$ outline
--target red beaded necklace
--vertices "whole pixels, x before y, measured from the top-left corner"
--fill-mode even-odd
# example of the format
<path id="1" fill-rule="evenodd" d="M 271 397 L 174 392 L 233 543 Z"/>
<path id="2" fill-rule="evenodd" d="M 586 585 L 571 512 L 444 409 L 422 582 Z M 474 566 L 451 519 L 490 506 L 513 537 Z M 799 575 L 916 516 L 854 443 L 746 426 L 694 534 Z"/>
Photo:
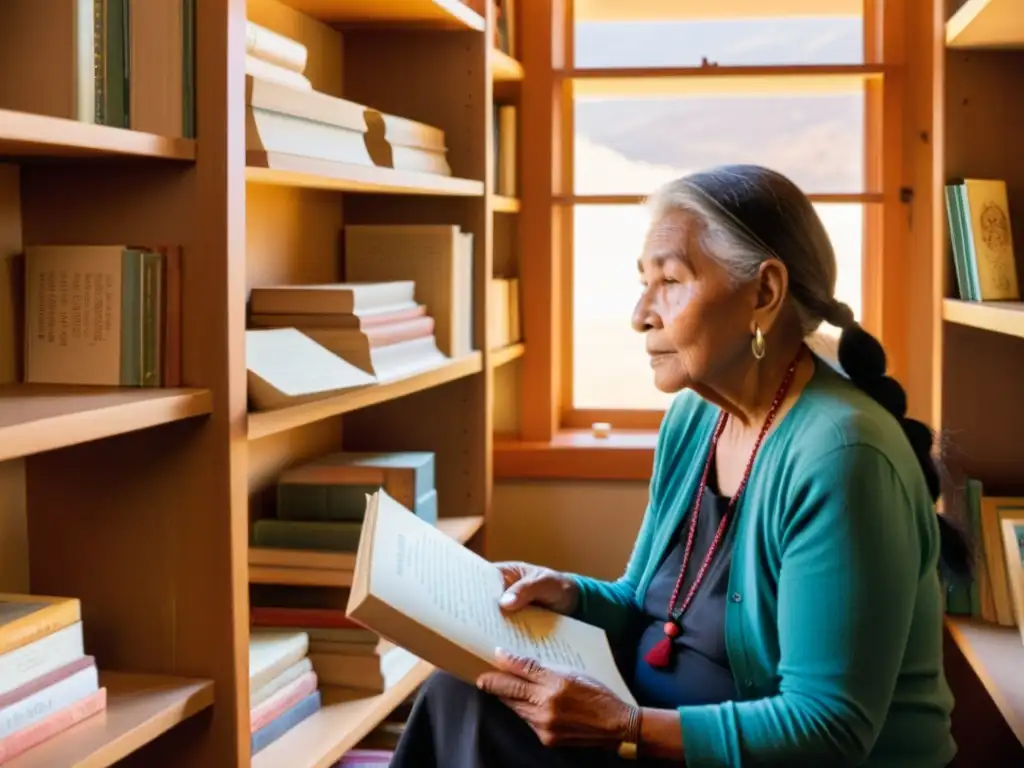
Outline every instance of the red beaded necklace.
<path id="1" fill-rule="evenodd" d="M 668 619 L 663 627 L 665 636 L 645 656 L 646 663 L 655 668 L 664 668 L 669 665 L 673 648 L 673 639 L 681 633 L 681 618 L 699 587 L 720 545 L 736 504 L 748 481 L 755 458 L 761 444 L 775 418 L 777 412 L 789 389 L 803 350 L 802 345 L 789 367 L 772 403 L 749 458 L 739 486 L 729 503 L 696 576 L 677 612 L 673 610 L 680 592 L 690 559 L 704 494 L 719 440 L 729 417 L 724 411 L 720 414 L 714 431 L 695 502 L 691 514 L 681 568 L 668 604 Z"/>

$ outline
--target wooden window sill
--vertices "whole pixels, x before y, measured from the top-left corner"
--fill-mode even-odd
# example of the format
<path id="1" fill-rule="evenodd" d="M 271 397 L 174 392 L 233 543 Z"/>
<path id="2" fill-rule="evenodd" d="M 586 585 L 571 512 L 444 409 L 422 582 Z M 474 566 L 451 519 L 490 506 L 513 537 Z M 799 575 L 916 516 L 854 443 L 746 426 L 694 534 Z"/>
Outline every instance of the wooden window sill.
<path id="1" fill-rule="evenodd" d="M 533 442 L 497 437 L 494 443 L 494 476 L 496 480 L 517 479 L 577 480 L 631 480 L 647 482 L 651 475 L 657 432 L 653 430 L 615 431 L 606 438 L 597 438 L 588 430 L 566 430 L 558 433 L 550 442 Z"/>

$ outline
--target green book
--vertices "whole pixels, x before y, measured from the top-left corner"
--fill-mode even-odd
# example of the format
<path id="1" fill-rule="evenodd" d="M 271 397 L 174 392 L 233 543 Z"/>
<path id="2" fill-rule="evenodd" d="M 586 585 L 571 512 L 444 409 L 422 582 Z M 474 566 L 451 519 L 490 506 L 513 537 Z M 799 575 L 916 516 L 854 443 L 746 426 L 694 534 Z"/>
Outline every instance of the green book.
<path id="1" fill-rule="evenodd" d="M 362 523 L 342 522 L 313 522 L 270 519 L 261 519 L 254 524 L 251 544 L 256 547 L 341 552 L 353 552 L 357 550 L 362 528 Z"/>
<path id="2" fill-rule="evenodd" d="M 433 524 L 437 518 L 437 496 L 435 488 L 435 458 L 433 452 L 406 452 L 372 453 L 338 452 L 288 470 L 279 477 L 277 488 L 277 518 L 281 520 L 306 521 L 340 521 L 361 522 L 365 512 L 367 496 L 382 488 L 397 501 L 418 516 Z"/>
<path id="3" fill-rule="evenodd" d="M 99 246 L 40 246 L 25 248 L 26 307 L 25 312 L 25 381 L 41 383 L 143 387 L 160 386 L 162 379 L 163 279 L 164 261 L 163 254 L 121 245 Z"/>

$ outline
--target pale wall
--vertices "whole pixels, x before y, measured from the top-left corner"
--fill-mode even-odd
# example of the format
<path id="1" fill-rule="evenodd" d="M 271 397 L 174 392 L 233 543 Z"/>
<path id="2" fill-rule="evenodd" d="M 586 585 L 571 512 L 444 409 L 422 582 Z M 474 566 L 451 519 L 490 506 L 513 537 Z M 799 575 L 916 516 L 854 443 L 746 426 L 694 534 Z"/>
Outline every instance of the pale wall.
<path id="1" fill-rule="evenodd" d="M 646 506 L 648 486 L 646 482 L 579 481 L 537 482 L 522 482 L 495 483 L 492 516 L 486 530 L 488 558 L 496 560 L 518 559 L 607 579 L 617 578 L 621 574 L 633 545 Z"/>

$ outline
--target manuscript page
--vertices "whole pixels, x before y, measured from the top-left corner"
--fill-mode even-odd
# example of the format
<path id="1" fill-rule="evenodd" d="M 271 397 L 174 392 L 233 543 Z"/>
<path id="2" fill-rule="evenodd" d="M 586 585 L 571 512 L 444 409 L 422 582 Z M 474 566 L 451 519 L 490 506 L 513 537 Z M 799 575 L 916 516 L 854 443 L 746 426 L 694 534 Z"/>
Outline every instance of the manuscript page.
<path id="1" fill-rule="evenodd" d="M 407 632 L 433 632 L 491 666 L 498 647 L 523 656 L 529 656 L 547 666 L 577 671 L 602 683 L 627 702 L 636 703 L 617 669 L 604 630 L 534 605 L 508 615 L 497 604 L 504 588 L 499 568 L 412 514 L 381 490 L 369 498 L 363 533 L 373 539 L 361 542 L 358 560 L 369 558 L 369 562 L 357 562 L 348 613 L 361 622 L 359 607 L 362 593 L 377 603 L 373 615 L 381 615 L 381 603 L 410 620 Z M 446 670 L 449 658 L 423 658 Z M 388 638 L 415 652 L 400 636 Z M 384 627 L 370 627 L 387 636 Z M 393 632 L 396 623 L 384 621 Z"/>

